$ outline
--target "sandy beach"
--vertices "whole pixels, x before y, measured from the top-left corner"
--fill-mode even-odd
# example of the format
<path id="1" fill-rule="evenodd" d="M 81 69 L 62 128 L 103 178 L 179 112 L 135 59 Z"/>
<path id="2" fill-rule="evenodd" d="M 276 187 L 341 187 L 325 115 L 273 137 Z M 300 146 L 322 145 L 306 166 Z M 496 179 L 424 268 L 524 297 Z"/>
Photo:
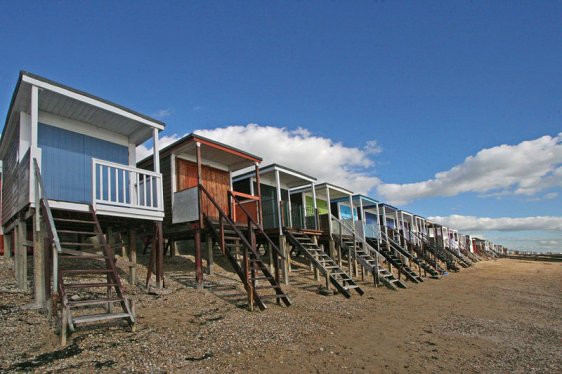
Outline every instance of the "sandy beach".
<path id="1" fill-rule="evenodd" d="M 438 280 L 428 279 L 418 285 L 408 284 L 408 289 L 395 292 L 363 282 L 364 295 L 346 299 L 340 295 L 322 296 L 317 293 L 318 283 L 306 266 L 291 272 L 291 286 L 286 288 L 294 303 L 290 308 L 269 304 L 265 312 L 249 312 L 244 307 L 244 297 L 236 278 L 219 259 L 215 275 L 205 277 L 205 291 L 194 290 L 193 263 L 189 256 L 166 258 L 167 293 L 150 296 L 141 285 L 125 287 L 137 306 L 137 330 L 134 334 L 124 325 L 111 325 L 80 330 L 71 335 L 68 346 L 62 350 L 47 317 L 25 306 L 31 302 L 31 294 L 15 289 L 11 260 L 0 259 L 0 372 L 36 371 L 41 372 L 71 371 L 76 372 L 172 372 L 285 373 L 289 372 L 324 373 L 353 372 L 378 373 L 434 372 L 553 373 L 562 371 L 562 263 L 504 259 L 479 262 L 474 266 Z"/>

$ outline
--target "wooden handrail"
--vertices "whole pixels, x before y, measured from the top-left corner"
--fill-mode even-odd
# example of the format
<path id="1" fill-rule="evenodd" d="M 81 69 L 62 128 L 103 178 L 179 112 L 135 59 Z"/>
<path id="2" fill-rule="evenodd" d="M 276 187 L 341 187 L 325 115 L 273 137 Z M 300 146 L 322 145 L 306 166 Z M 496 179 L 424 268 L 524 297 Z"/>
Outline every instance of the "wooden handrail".
<path id="1" fill-rule="evenodd" d="M 258 201 L 260 198 L 257 196 L 252 195 L 230 190 L 228 192 L 233 196 L 238 196 L 244 198 L 248 200 Z"/>
<path id="2" fill-rule="evenodd" d="M 372 252 L 374 252 L 377 262 L 378 263 L 381 256 L 379 252 L 364 239 L 359 236 L 355 233 L 353 231 L 345 222 L 339 219 L 332 214 L 330 212 L 330 216 L 339 223 L 341 227 L 343 227 L 348 231 L 354 236 L 354 240 L 356 240 L 360 242 L 368 249 Z M 340 239 L 343 234 L 341 228 L 340 229 Z"/>
<path id="3" fill-rule="evenodd" d="M 223 217 L 228 224 L 236 233 L 240 238 L 243 244 L 249 248 L 253 251 L 253 249 L 251 245 L 243 234 L 236 225 L 226 214 L 216 201 L 201 183 L 198 187 L 208 198 L 209 200 L 215 207 L 219 213 L 219 215 Z"/>
<path id="4" fill-rule="evenodd" d="M 231 192 L 233 191 L 228 191 L 228 192 L 232 197 L 236 205 L 237 204 L 242 209 L 243 213 L 245 213 L 248 218 L 248 221 L 251 222 L 266 239 L 276 252 L 282 259 L 285 259 L 285 256 L 281 253 L 279 249 L 264 231 L 262 227 L 256 223 L 248 212 L 243 206 L 237 199 L 236 197 L 236 193 Z"/>
<path id="5" fill-rule="evenodd" d="M 58 253 L 61 253 L 62 251 L 58 234 L 55 228 L 54 221 L 47 197 L 45 191 L 37 160 L 38 159 L 34 158 L 34 171 L 36 179 L 36 184 L 40 187 L 41 193 L 41 199 L 44 205 L 47 218 L 51 231 L 53 243 L 54 243 Z M 35 201 L 37 210 L 40 202 Z"/>

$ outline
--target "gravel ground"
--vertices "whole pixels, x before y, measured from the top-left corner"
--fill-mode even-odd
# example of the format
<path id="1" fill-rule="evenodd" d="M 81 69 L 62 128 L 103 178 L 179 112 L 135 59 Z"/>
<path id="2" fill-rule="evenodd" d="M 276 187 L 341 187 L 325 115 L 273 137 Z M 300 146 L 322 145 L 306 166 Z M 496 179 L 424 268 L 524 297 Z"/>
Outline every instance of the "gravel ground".
<path id="1" fill-rule="evenodd" d="M 217 257 L 216 275 L 205 277 L 205 288 L 201 292 L 194 288 L 193 259 L 187 255 L 165 259 L 167 291 L 157 295 L 149 294 L 142 284 L 146 274 L 144 267 L 139 266 L 139 282 L 136 286 L 126 285 L 127 294 L 136 301 L 137 331 L 133 334 L 126 325 L 118 323 L 81 328 L 70 337 L 68 346 L 61 350 L 54 328 L 46 316 L 29 307 L 32 294 L 15 289 L 12 260 L 0 260 L 0 372 L 104 372 L 224 372 L 241 373 L 250 370 L 257 372 L 428 372 L 458 371 L 471 372 L 562 372 L 562 264 L 511 260 L 488 261 L 439 280 L 426 279 L 424 283 L 396 292 L 373 287 L 370 282 L 360 283 L 365 291 L 365 296 L 354 295 L 348 300 L 339 295 L 322 296 L 317 293 L 319 283 L 307 268 L 299 268 L 291 274 L 291 286 L 286 288 L 294 304 L 288 308 L 269 303 L 266 311 L 248 312 L 240 283 L 223 260 Z"/>

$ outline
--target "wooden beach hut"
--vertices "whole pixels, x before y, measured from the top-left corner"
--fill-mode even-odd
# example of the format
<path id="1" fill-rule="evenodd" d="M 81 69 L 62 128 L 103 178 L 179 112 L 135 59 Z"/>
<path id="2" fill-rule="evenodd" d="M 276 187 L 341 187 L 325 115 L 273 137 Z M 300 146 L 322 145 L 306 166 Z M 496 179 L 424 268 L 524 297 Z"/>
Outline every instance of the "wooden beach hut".
<path id="1" fill-rule="evenodd" d="M 316 178 L 278 164 L 270 164 L 259 169 L 259 185 L 257 180 L 258 176 L 255 172 L 247 172 L 236 176 L 233 180 L 234 191 L 245 193 L 251 193 L 259 188 L 261 192 L 261 198 L 263 221 L 263 228 L 274 237 L 279 239 L 279 244 L 283 248 L 283 229 L 317 230 L 317 209 L 323 211 L 324 207 L 318 208 L 314 199 L 310 198 L 305 198 L 301 195 L 290 193 L 293 189 L 305 186 L 315 186 Z"/>
<path id="2" fill-rule="evenodd" d="M 136 168 L 136 147 L 151 138 L 154 146 L 153 160 L 158 160 L 159 132 L 164 129 L 164 123 L 104 99 L 31 73 L 21 72 L 10 103 L 0 143 L 0 157 L 3 161 L 2 220 L 7 254 L 14 252 L 18 287 L 25 289 L 28 285 L 27 252 L 32 247 L 34 266 L 33 278 L 35 300 L 38 306 L 45 307 L 48 300 L 57 300 L 64 339 L 67 324 L 71 329 L 80 324 L 113 319 L 123 319 L 133 325 L 135 320 L 130 304 L 124 293 L 108 238 L 110 229 L 115 226 L 127 229 L 133 226 L 160 233 L 163 216 L 161 174 L 157 163 L 153 171 Z M 130 252 L 130 281 L 135 282 L 135 253 L 133 247 Z M 161 267 L 157 266 L 157 285 L 162 286 Z M 91 314 L 91 309 L 104 308 L 106 312 Z"/>
<path id="3" fill-rule="evenodd" d="M 294 251 L 305 254 L 309 259 L 316 270 L 326 276 L 326 287 L 335 286 L 338 291 L 347 297 L 351 295 L 350 290 L 354 290 L 360 294 L 364 293 L 351 277 L 353 270 L 352 262 L 353 253 L 347 250 L 349 270 L 345 272 L 342 265 L 342 251 L 345 247 L 341 235 L 345 226 L 354 227 L 350 230 L 353 232 L 356 219 L 352 198 L 353 192 L 338 186 L 325 182 L 311 186 L 305 186 L 291 190 L 289 195 L 297 197 L 302 201 L 309 201 L 315 204 L 317 216 L 317 230 L 313 233 L 286 229 L 285 233 Z M 336 240 L 339 236 L 339 246 L 336 245 Z M 320 259 L 317 254 L 321 255 Z"/>
<path id="4" fill-rule="evenodd" d="M 390 289 L 406 288 L 405 284 L 382 265 L 386 258 L 380 252 L 381 239 L 379 220 L 379 202 L 369 197 L 360 194 L 356 194 L 350 197 L 344 197 L 332 200 L 332 236 L 336 243 L 338 261 L 342 263 L 343 255 L 347 256 L 349 272 L 357 277 L 361 270 L 361 279 L 365 280 L 365 274 L 372 274 L 375 285 L 381 284 Z"/>
<path id="5" fill-rule="evenodd" d="M 174 242 L 182 240 L 194 240 L 196 279 L 199 289 L 203 284 L 202 257 L 202 243 L 204 238 L 206 242 L 208 271 L 212 273 L 213 243 L 217 244 L 241 280 L 248 295 L 248 304 L 251 309 L 256 305 L 262 310 L 266 308 L 264 300 L 270 296 L 287 305 L 292 304 L 280 287 L 279 278 L 278 257 L 282 256 L 277 246 L 263 230 L 263 209 L 259 167 L 262 158 L 230 146 L 195 134 L 190 134 L 161 150 L 160 155 L 160 163 L 163 175 L 165 217 L 163 234 L 173 248 Z M 243 191 L 234 189 L 233 174 L 246 168 L 254 168 L 246 175 L 251 175 L 258 183 Z M 272 274 L 262 258 L 260 247 L 264 242 L 272 253 L 270 257 L 276 270 Z M 139 162 L 139 167 L 150 169 L 154 166 L 151 158 Z M 267 289 L 274 291 L 268 295 Z"/>
<path id="6" fill-rule="evenodd" d="M 378 208 L 379 201 L 367 196 L 360 194 L 356 194 L 352 196 L 353 204 L 357 212 L 357 221 L 358 219 L 357 229 L 362 235 L 364 239 L 368 238 L 376 240 L 380 240 L 380 235 L 379 212 Z"/>

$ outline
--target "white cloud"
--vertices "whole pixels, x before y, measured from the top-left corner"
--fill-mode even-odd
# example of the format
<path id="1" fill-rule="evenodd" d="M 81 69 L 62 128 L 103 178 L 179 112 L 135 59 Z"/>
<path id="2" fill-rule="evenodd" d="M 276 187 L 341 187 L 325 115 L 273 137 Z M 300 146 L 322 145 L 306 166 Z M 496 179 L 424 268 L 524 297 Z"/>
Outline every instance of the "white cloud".
<path id="1" fill-rule="evenodd" d="M 397 184 L 380 184 L 377 188 L 378 193 L 389 202 L 396 204 L 403 204 L 418 199 L 439 196 L 453 196 L 465 192 L 475 192 L 495 196 L 518 195 L 533 196 L 550 188 L 562 186 L 562 132 L 556 136 L 544 136 L 534 140 L 524 141 L 516 145 L 503 145 L 481 150 L 476 155 L 467 157 L 464 162 L 446 171 L 436 173 L 433 179 L 415 183 Z M 546 198 L 557 197 L 547 193 Z"/>
<path id="2" fill-rule="evenodd" d="M 238 148 L 263 158 L 262 165 L 277 163 L 313 176 L 317 178 L 319 182 L 327 181 L 358 193 L 366 193 L 379 183 L 379 179 L 369 174 L 369 170 L 375 164 L 370 156 L 382 150 L 375 141 L 368 141 L 364 148 L 347 147 L 328 138 L 313 135 L 309 130 L 302 128 L 291 130 L 279 127 L 249 124 L 205 130 L 199 130 L 193 131 L 200 135 Z M 152 148 L 142 145 L 137 148 L 137 161 L 152 154 Z M 161 149 L 182 137 L 176 134 L 160 138 L 160 145 Z"/>
<path id="3" fill-rule="evenodd" d="M 153 149 L 152 145 L 149 147 L 143 143 L 136 148 L 136 158 L 137 162 L 142 160 L 147 157 L 153 154 Z M 159 138 L 159 148 L 162 149 L 173 143 L 182 137 L 176 134 L 171 134 L 173 135 L 165 136 Z"/>
<path id="4" fill-rule="evenodd" d="M 379 183 L 379 179 L 369 174 L 369 170 L 375 165 L 370 155 L 380 152 L 380 147 L 373 141 L 367 142 L 364 148 L 349 147 L 328 138 L 313 135 L 309 130 L 302 128 L 291 130 L 285 128 L 270 126 L 262 126 L 255 124 L 231 126 L 209 130 L 197 130 L 195 133 L 236 147 L 257 155 L 264 159 L 262 165 L 277 163 L 316 177 L 319 182 L 327 181 L 358 193 L 366 193 Z"/>
<path id="5" fill-rule="evenodd" d="M 562 231 L 562 217 L 550 216 L 543 216 L 516 218 L 507 217 L 497 218 L 478 217 L 474 216 L 451 215 L 449 216 L 437 216 L 427 218 L 431 221 L 450 227 L 454 228 L 460 231 L 523 231 L 530 230 L 553 231 Z"/>
<path id="6" fill-rule="evenodd" d="M 168 108 L 169 109 L 161 109 L 157 111 L 157 112 L 153 114 L 153 117 L 159 118 L 163 118 L 168 117 L 174 112 L 172 110 Z"/>

